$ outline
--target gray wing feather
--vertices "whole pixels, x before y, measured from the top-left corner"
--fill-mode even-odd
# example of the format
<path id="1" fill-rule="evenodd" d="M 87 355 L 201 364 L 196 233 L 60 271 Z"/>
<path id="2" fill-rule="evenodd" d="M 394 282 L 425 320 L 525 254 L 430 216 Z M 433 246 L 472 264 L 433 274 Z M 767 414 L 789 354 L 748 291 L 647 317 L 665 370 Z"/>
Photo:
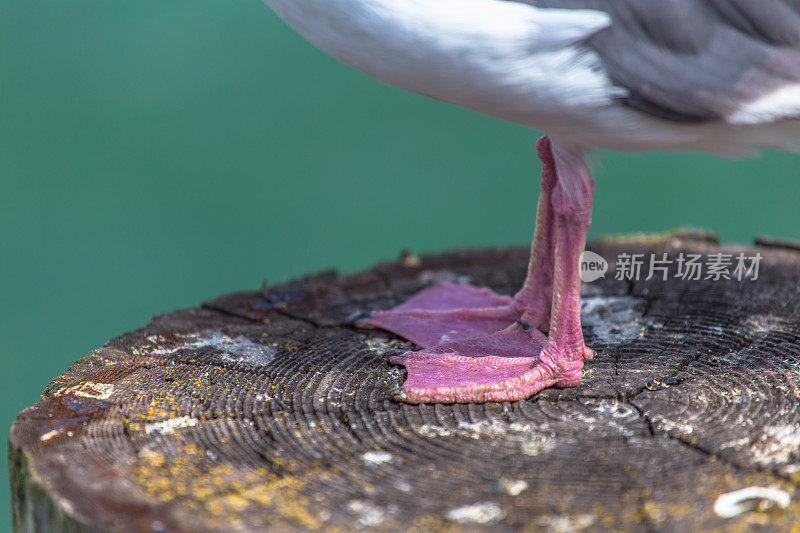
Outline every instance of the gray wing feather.
<path id="1" fill-rule="evenodd" d="M 516 0 L 544 8 L 595 9 L 606 12 L 612 17 L 612 25 L 589 38 L 584 44 L 598 53 L 613 83 L 626 89 L 628 93 L 624 103 L 643 112 L 672 121 L 689 122 L 721 120 L 732 115 L 744 105 L 787 85 L 800 83 L 800 0 Z"/>

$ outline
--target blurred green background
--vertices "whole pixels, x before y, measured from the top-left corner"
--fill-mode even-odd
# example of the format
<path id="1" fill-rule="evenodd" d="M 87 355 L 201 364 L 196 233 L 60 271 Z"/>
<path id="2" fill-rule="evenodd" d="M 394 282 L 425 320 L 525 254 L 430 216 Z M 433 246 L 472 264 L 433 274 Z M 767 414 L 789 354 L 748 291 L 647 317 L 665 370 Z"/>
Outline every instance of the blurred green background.
<path id="1" fill-rule="evenodd" d="M 331 266 L 350 272 L 396 256 L 403 247 L 422 253 L 468 246 L 527 244 L 530 240 L 538 187 L 535 132 L 384 86 L 318 52 L 286 27 L 259 0 L 165 0 L 109 1 L 3 0 L 0 4 L 0 316 L 0 391 L 0 423 L 6 433 L 18 411 L 36 402 L 46 384 L 79 357 L 113 337 L 145 324 L 152 315 L 200 303 L 223 292 L 256 287 Z M 626 154 L 604 154 L 594 166 L 598 185 L 592 234 L 664 230 L 689 224 L 714 229 L 728 242 L 750 242 L 756 233 L 800 240 L 800 157 L 767 152 L 762 159 L 734 162 L 704 155 Z M 10 525 L 7 473 L 0 484 L 0 527 Z"/>

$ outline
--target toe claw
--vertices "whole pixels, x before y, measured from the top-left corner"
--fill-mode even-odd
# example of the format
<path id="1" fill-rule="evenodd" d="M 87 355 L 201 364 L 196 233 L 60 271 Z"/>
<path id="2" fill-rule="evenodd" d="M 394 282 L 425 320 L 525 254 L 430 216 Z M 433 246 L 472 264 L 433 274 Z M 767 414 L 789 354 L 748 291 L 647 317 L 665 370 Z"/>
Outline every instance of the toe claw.
<path id="1" fill-rule="evenodd" d="M 596 351 L 588 347 L 584 347 L 583 359 L 584 361 L 588 361 L 592 360 L 595 356 L 596 355 Z"/>

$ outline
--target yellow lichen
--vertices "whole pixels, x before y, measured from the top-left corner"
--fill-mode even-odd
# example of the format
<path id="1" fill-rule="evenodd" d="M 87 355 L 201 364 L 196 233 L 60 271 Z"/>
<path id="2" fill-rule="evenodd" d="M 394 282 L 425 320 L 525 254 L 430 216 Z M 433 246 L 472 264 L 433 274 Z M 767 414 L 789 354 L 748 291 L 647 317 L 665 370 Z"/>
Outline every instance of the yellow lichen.
<path id="1" fill-rule="evenodd" d="M 214 517 L 236 520 L 236 515 L 248 509 L 268 507 L 275 515 L 293 523 L 313 528 L 321 527 L 322 522 L 312 509 L 309 499 L 301 491 L 316 478 L 318 471 L 310 471 L 298 476 L 279 476 L 264 468 L 240 470 L 227 463 L 216 463 L 209 458 L 205 451 L 190 442 L 178 447 L 169 458 L 159 452 L 148 449 L 140 454 L 131 471 L 131 478 L 147 495 L 161 502 L 183 500 L 195 507 L 202 507 Z"/>

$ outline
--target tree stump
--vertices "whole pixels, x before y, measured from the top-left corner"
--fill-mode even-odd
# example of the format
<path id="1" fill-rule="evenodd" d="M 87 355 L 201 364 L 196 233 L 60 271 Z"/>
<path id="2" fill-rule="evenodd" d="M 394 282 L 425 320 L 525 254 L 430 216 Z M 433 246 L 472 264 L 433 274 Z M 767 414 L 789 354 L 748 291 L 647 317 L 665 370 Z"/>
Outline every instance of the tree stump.
<path id="1" fill-rule="evenodd" d="M 467 251 L 419 258 L 412 255 L 349 277 L 329 272 L 258 291 L 227 295 L 199 307 L 156 317 L 145 327 L 115 339 L 80 360 L 46 389 L 40 402 L 22 412 L 11 430 L 10 447 L 13 519 L 17 531 L 92 530 L 129 531 L 371 529 L 388 530 L 607 531 L 787 530 L 800 519 L 800 249 L 794 244 L 760 240 L 755 248 L 719 248 L 712 235 L 686 232 L 659 236 L 601 239 L 589 248 L 612 261 L 622 253 L 666 254 L 762 253 L 758 280 L 681 280 L 672 264 L 668 279 L 617 280 L 611 275 L 584 286 L 584 335 L 598 356 L 585 367 L 582 385 L 571 389 L 548 389 L 523 402 L 456 405 L 407 405 L 392 399 L 406 372 L 387 363 L 387 354 L 414 346 L 386 332 L 355 328 L 352 322 L 367 310 L 389 308 L 436 281 L 470 282 L 510 294 L 522 284 L 528 249 Z"/>

